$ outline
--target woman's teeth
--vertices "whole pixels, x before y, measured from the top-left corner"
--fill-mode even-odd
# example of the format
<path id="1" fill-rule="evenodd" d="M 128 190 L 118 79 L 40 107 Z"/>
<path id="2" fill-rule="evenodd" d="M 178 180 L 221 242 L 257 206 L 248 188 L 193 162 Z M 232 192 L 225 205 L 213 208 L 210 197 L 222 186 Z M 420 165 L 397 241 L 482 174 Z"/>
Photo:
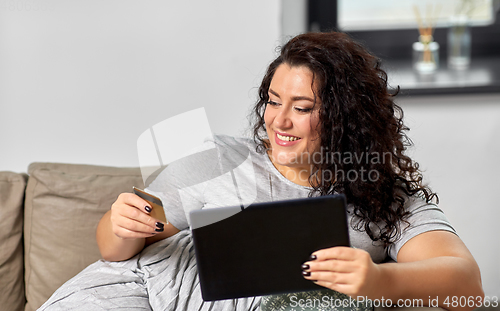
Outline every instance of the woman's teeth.
<path id="1" fill-rule="evenodd" d="M 295 141 L 300 139 L 299 137 L 285 136 L 278 134 L 277 133 L 277 137 L 281 140 L 286 141 Z"/>

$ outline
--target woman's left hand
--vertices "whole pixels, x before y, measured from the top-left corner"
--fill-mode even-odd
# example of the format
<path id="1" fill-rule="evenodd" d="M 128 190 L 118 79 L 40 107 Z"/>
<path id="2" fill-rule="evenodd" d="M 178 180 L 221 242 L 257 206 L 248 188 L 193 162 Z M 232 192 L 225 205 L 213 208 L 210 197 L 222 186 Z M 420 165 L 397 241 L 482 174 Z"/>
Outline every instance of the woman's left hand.
<path id="1" fill-rule="evenodd" d="M 370 298 L 378 296 L 379 289 L 377 283 L 381 277 L 380 267 L 373 262 L 368 252 L 361 249 L 357 249 L 346 247 L 334 247 L 317 251 L 312 254 L 310 261 L 304 263 L 302 267 L 304 277 L 309 280 L 313 281 L 317 284 L 348 295 L 354 298 L 361 296 Z M 315 255 L 316 259 L 313 259 Z"/>

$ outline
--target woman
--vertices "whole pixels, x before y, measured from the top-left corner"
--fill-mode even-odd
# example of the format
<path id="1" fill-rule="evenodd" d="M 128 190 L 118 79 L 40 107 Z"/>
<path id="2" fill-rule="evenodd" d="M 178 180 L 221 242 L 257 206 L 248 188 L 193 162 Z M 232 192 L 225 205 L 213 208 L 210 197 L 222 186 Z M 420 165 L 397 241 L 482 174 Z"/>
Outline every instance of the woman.
<path id="1" fill-rule="evenodd" d="M 326 288 L 352 297 L 376 300 L 421 299 L 425 303 L 437 301 L 443 308 L 456 309 L 448 303 L 455 297 L 473 297 L 479 303 L 483 296 L 478 266 L 443 214 L 432 201 L 437 196 L 424 184 L 416 163 L 403 153 L 410 143 L 404 132 L 401 109 L 396 105 L 387 90 L 386 75 L 379 67 L 379 61 L 343 33 L 312 33 L 297 36 L 289 41 L 270 65 L 259 89 L 259 100 L 254 109 L 254 141 L 218 136 L 193 157 L 174 162 L 148 187 L 148 191 L 162 198 L 169 223 L 164 224 L 150 216 L 151 207 L 143 199 L 131 194 L 121 194 L 98 225 L 97 240 L 104 260 L 95 263 L 64 285 L 41 309 L 53 310 L 79 306 L 87 310 L 116 307 L 161 310 L 257 310 L 260 305 L 260 297 L 212 302 L 202 302 L 198 281 L 187 212 L 194 209 L 340 193 L 347 197 L 352 248 L 337 247 L 316 251 L 302 267 L 304 277 Z M 267 308 L 274 301 L 267 297 L 263 307 Z M 398 262 L 383 263 L 388 257 Z M 236 177 L 238 188 L 233 192 Z"/>
<path id="2" fill-rule="evenodd" d="M 437 195 L 422 184 L 422 178 L 417 164 L 403 153 L 411 143 L 404 133 L 403 114 L 388 92 L 386 74 L 380 69 L 378 60 L 344 34 L 339 33 L 302 35 L 294 38 L 282 49 L 281 54 L 270 66 L 259 90 L 260 100 L 254 110 L 258 116 L 254 131 L 257 138 L 261 129 L 266 128 L 270 142 L 260 139 L 260 146 L 270 148 L 273 162 L 285 176 L 292 170 L 299 171 L 289 163 L 298 163 L 290 157 L 289 145 L 282 147 L 279 140 L 272 137 L 291 134 L 294 140 L 303 133 L 295 131 L 306 113 L 310 118 L 311 129 L 317 129 L 318 137 L 311 140 L 310 149 L 319 153 L 324 161 L 313 163 L 307 181 L 313 189 L 310 195 L 319 194 L 344 193 L 356 216 L 355 227 L 367 234 L 374 243 L 381 241 L 396 263 L 376 264 L 364 249 L 337 247 L 312 253 L 312 260 L 304 264 L 304 276 L 320 285 L 354 297 L 367 297 L 373 300 L 385 298 L 395 302 L 400 298 L 428 300 L 437 298 L 441 307 L 453 309 L 448 303 L 454 297 L 474 297 L 481 302 L 483 296 L 479 270 L 475 261 L 460 239 L 446 227 L 427 228 L 412 237 L 401 235 L 406 225 L 412 230 L 411 210 L 406 207 L 410 201 L 419 198 L 429 205 Z M 296 79 L 296 84 L 278 84 L 278 82 Z M 429 226 L 424 221 L 418 226 Z"/>

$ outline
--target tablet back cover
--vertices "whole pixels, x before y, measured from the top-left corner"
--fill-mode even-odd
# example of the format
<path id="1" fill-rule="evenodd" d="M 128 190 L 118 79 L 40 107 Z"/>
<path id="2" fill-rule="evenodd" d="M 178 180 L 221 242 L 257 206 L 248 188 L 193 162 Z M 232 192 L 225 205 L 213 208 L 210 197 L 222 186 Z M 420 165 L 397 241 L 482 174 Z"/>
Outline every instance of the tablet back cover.
<path id="1" fill-rule="evenodd" d="M 345 199 L 343 195 L 311 198 L 253 204 L 243 210 L 235 211 L 241 207 L 218 208 L 192 211 L 190 215 L 199 276 L 203 299 L 207 301 L 323 289 L 311 281 L 303 279 L 301 266 L 315 250 L 337 246 L 349 246 Z M 208 218 L 210 224 L 205 224 Z M 223 219 L 215 222 L 214 219 Z"/>

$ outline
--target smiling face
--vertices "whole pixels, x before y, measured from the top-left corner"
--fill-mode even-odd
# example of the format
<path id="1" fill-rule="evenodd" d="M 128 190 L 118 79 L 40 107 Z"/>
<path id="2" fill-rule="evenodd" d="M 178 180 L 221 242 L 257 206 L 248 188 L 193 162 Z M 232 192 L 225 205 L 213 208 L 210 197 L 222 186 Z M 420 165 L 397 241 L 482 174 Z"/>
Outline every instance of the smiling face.
<path id="1" fill-rule="evenodd" d="M 320 149 L 320 140 L 317 130 L 319 122 L 319 110 L 320 104 L 315 97 L 312 87 L 313 73 L 306 67 L 291 67 L 287 64 L 281 64 L 274 73 L 269 89 L 269 98 L 264 115 L 264 119 L 271 149 L 269 153 L 272 162 L 283 175 L 295 183 L 310 186 L 307 180 L 312 169 L 312 154 Z"/>

